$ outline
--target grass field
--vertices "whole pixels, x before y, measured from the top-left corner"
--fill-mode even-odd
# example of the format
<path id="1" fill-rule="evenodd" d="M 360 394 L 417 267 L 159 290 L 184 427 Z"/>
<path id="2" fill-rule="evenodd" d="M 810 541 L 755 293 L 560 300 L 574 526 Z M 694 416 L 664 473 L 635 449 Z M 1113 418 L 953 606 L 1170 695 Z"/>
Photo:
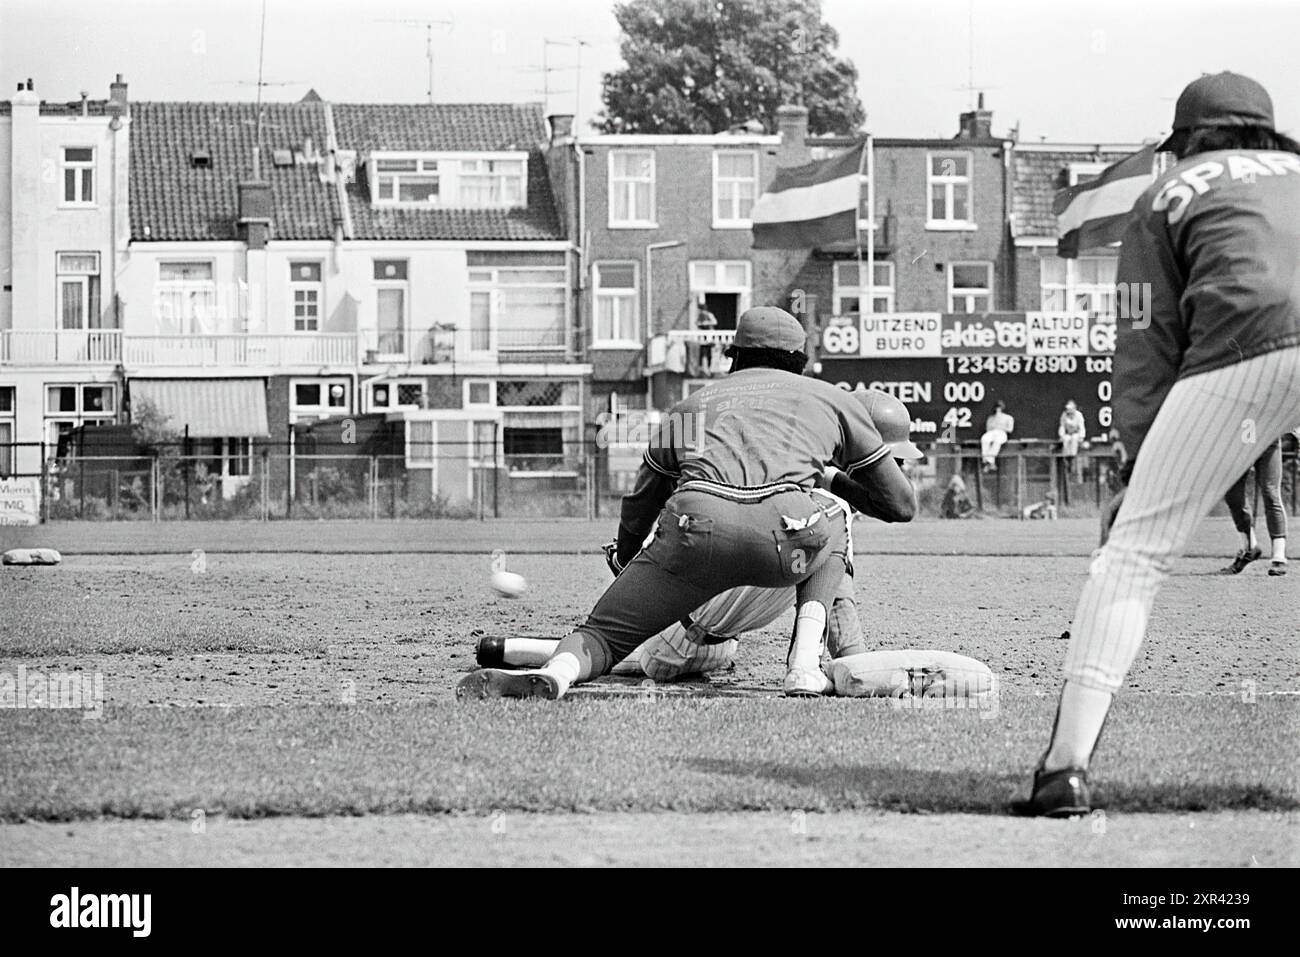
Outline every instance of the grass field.
<path id="1" fill-rule="evenodd" d="M 736 668 L 709 681 L 657 687 L 606 679 L 562 702 L 455 703 L 454 681 L 472 666 L 474 631 L 559 636 L 584 614 L 607 580 L 596 546 L 610 534 L 603 522 L 72 524 L 0 531 L 0 546 L 47 544 L 66 553 L 61 567 L 0 569 L 0 673 L 101 676 L 102 717 L 40 707 L 0 711 L 0 864 L 513 863 L 1297 865 L 1300 858 L 1300 651 L 1295 640 L 1300 574 L 1269 579 L 1259 565 L 1234 578 L 1214 574 L 1236 541 L 1226 520 L 1207 520 L 1161 595 L 1148 639 L 1110 721 L 1094 768 L 1102 813 L 1075 823 L 1006 818 L 1006 803 L 1021 792 L 1050 727 L 1064 640 L 1096 530 L 1090 521 L 858 524 L 856 582 L 869 637 L 883 647 L 936 647 L 983 659 L 1002 680 L 993 707 L 977 710 L 902 707 L 890 701 L 789 701 L 778 696 L 789 618 L 744 641 Z M 531 582 L 524 599 L 500 599 L 485 587 L 494 548 Z M 918 845 L 944 851 L 915 858 Z"/>

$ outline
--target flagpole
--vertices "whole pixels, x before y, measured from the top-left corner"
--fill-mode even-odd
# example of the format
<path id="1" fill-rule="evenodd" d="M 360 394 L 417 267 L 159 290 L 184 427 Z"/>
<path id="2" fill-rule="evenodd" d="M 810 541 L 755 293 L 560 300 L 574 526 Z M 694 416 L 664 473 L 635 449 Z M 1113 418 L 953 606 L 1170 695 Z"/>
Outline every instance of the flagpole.
<path id="1" fill-rule="evenodd" d="M 865 153 L 865 164 L 867 171 L 868 213 L 868 261 L 867 265 L 868 287 L 868 313 L 874 313 L 874 274 L 875 252 L 874 177 L 874 156 L 873 137 L 868 132 L 864 149 Z"/>

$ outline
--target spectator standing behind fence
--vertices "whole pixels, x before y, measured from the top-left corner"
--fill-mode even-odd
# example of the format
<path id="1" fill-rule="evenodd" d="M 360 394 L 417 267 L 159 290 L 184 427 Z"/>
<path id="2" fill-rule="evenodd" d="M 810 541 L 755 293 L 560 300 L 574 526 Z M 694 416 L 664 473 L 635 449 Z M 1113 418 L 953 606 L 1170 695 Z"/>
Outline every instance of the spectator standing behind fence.
<path id="1" fill-rule="evenodd" d="M 1271 540 L 1271 559 L 1268 574 L 1272 576 L 1285 575 L 1287 570 L 1286 544 L 1287 526 L 1287 515 L 1282 499 L 1282 457 L 1280 438 L 1269 445 L 1254 464 L 1255 487 L 1262 498 L 1267 527 Z M 1236 528 L 1243 537 L 1243 546 L 1237 553 L 1232 563 L 1222 570 L 1226 574 L 1238 574 L 1249 564 L 1263 555 L 1254 531 L 1255 518 L 1247 493 L 1250 476 L 1249 469 L 1228 490 L 1225 499 Z"/>
<path id="2" fill-rule="evenodd" d="M 985 432 L 981 439 L 981 447 L 984 471 L 991 472 L 996 471 L 998 455 L 1014 430 L 1014 418 L 1005 411 L 1005 404 L 1001 399 L 995 403 L 994 410 L 987 418 Z"/>
<path id="3" fill-rule="evenodd" d="M 1079 449 L 1084 437 L 1086 428 L 1084 416 L 1078 409 L 1073 399 L 1067 401 L 1060 417 L 1058 428 L 1058 437 L 1061 443 L 1061 453 L 1064 466 L 1075 482 L 1082 482 L 1082 463 L 1078 456 Z"/>
<path id="4" fill-rule="evenodd" d="M 707 307 L 705 302 L 702 298 L 697 305 L 696 327 L 701 331 L 712 332 L 718 328 L 718 321 L 716 317 Z M 713 344 L 708 341 L 700 344 L 699 352 L 701 369 L 706 373 L 712 372 Z"/>

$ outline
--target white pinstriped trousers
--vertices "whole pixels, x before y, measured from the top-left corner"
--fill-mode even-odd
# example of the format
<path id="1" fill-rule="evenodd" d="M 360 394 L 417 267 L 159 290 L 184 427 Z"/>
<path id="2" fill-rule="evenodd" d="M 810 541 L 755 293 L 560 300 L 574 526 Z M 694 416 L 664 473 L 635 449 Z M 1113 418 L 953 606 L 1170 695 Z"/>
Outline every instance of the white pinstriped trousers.
<path id="1" fill-rule="evenodd" d="M 1142 642 L 1156 592 L 1197 525 L 1271 441 L 1300 424 L 1300 347 L 1291 347 L 1178 381 L 1167 395 L 1140 450 L 1128 489 L 1106 545 L 1095 556 L 1077 607 L 1063 671 L 1067 680 L 1112 693 L 1119 690 Z"/>

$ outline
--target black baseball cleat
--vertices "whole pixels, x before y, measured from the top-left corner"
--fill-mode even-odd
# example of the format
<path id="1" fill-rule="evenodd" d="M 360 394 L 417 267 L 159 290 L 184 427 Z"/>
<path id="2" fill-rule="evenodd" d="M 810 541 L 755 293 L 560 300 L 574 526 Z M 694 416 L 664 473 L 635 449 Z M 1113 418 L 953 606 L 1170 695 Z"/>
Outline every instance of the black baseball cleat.
<path id="1" fill-rule="evenodd" d="M 455 691 L 458 700 L 501 698 L 535 698 L 554 700 L 560 697 L 559 682 L 552 676 L 535 671 L 523 672 L 484 668 L 473 672 L 460 680 Z"/>
<path id="2" fill-rule="evenodd" d="M 1035 770 L 1032 792 L 1029 800 L 1015 802 L 1012 806 L 1013 813 L 1021 816 L 1068 817 L 1086 815 L 1091 812 L 1091 800 L 1086 771 L 1080 768 L 1067 768 L 1051 772 Z"/>
<path id="3" fill-rule="evenodd" d="M 1225 567 L 1222 571 L 1223 574 L 1238 574 L 1254 561 L 1262 558 L 1262 550 L 1257 547 L 1250 549 L 1243 549 L 1239 551 L 1230 565 Z"/>
<path id="4" fill-rule="evenodd" d="M 1267 575 L 1274 577 L 1287 575 L 1287 562 L 1283 561 L 1272 561 Z"/>
<path id="5" fill-rule="evenodd" d="M 485 668 L 498 668 L 505 665 L 505 638 L 497 636 L 482 636 L 476 644 L 476 660 L 479 666 Z"/>

